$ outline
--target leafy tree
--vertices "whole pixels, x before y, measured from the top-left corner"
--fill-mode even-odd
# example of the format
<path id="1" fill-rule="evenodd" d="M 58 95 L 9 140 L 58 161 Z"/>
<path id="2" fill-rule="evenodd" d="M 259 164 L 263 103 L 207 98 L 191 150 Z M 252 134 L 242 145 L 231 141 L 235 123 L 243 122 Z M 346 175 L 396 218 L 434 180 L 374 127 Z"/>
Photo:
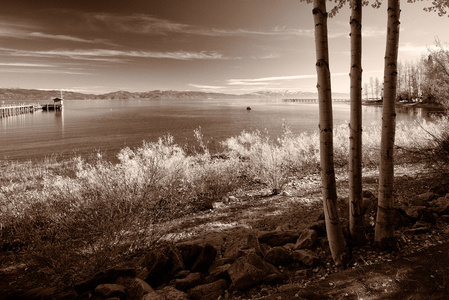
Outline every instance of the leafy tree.
<path id="1" fill-rule="evenodd" d="M 428 49 L 428 58 L 424 60 L 424 74 L 426 79 L 425 83 L 426 99 L 435 99 L 435 101 L 440 103 L 449 109 L 449 51 L 437 38 L 435 49 Z"/>

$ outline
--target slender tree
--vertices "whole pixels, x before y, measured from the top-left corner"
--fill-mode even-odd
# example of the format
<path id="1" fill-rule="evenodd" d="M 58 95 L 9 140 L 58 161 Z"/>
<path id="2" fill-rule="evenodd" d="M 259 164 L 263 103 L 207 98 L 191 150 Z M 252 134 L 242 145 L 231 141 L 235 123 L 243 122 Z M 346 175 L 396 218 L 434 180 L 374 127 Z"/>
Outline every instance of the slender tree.
<path id="1" fill-rule="evenodd" d="M 313 0 L 313 12 L 315 27 L 316 68 L 318 80 L 317 85 L 319 105 L 320 151 L 320 157 L 322 188 L 324 211 L 328 241 L 333 259 L 336 264 L 340 264 L 344 263 L 344 256 L 346 247 L 337 210 L 337 197 L 333 153 L 333 124 L 331 86 L 329 63 L 327 22 L 328 16 L 326 9 L 326 0 Z"/>
<path id="2" fill-rule="evenodd" d="M 351 59 L 350 82 L 350 121 L 349 126 L 350 130 L 349 171 L 349 227 L 351 238 L 351 242 L 355 245 L 361 245 L 366 242 L 364 222 L 362 208 L 362 29 L 362 0 L 350 0 L 351 14 L 350 23 L 351 31 L 350 35 L 351 45 Z"/>
<path id="3" fill-rule="evenodd" d="M 388 0 L 388 8 L 387 37 L 384 72 L 384 87 L 381 142 L 381 156 L 379 172 L 379 192 L 376 224 L 375 229 L 375 244 L 382 249 L 396 247 L 396 242 L 394 238 L 393 222 L 394 214 L 394 197 L 393 193 L 394 177 L 394 148 L 396 119 L 395 106 L 395 102 L 397 86 L 397 63 L 399 36 L 400 0 Z"/>

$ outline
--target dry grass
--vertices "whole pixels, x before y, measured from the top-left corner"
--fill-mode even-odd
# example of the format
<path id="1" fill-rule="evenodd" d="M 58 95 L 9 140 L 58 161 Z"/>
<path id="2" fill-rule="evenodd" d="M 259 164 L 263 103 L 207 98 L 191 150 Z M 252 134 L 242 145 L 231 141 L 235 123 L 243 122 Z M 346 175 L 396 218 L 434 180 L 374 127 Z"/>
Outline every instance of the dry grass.
<path id="1" fill-rule="evenodd" d="M 257 181 L 274 195 L 291 186 L 293 180 L 316 177 L 319 165 L 319 146 L 317 134 L 294 134 L 286 128 L 283 135 L 276 140 L 271 140 L 261 132 L 245 132 L 226 141 L 221 145 L 227 151 L 218 157 L 211 154 L 207 142 L 203 142 L 200 130 L 195 132 L 200 148 L 188 154 L 183 148 L 175 144 L 171 136 L 165 136 L 155 143 L 144 143 L 141 147 L 134 149 L 125 148 L 117 155 L 118 163 L 111 163 L 98 154 L 88 158 L 75 157 L 67 161 L 62 161 L 56 156 L 41 162 L 2 162 L 0 180 L 0 251 L 7 253 L 8 263 L 17 265 L 22 263 L 45 272 L 50 281 L 72 283 L 117 263 L 138 252 L 149 248 L 169 233 L 182 231 L 181 216 L 212 208 L 214 202 L 223 202 L 226 196 L 238 193 L 245 194 L 251 182 Z M 397 136 L 398 157 L 402 163 L 414 158 L 409 154 L 434 148 L 433 153 L 447 153 L 449 120 L 446 118 L 436 122 L 411 125 L 398 124 Z M 364 166 L 370 168 L 377 165 L 380 137 L 379 125 L 370 125 L 364 129 Z M 337 165 L 345 166 L 348 155 L 348 125 L 336 127 L 334 134 L 335 161 Z"/>

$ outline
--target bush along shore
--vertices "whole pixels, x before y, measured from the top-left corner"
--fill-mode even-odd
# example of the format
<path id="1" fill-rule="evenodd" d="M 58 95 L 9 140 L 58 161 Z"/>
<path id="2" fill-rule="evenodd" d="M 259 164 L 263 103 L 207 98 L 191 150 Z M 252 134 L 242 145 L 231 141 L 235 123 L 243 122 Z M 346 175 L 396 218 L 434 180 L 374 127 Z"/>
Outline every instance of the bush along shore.
<path id="1" fill-rule="evenodd" d="M 322 212 L 319 177 L 319 143 L 317 134 L 294 134 L 286 128 L 283 135 L 273 141 L 261 132 L 245 132 L 222 143 L 220 153 L 212 153 L 200 130 L 194 131 L 199 146 L 188 151 L 176 144 L 172 137 L 166 136 L 154 143 L 145 143 L 137 149 L 124 148 L 117 156 L 118 162 L 113 163 L 96 154 L 88 158 L 75 157 L 69 161 L 52 157 L 40 162 L 2 162 L 0 198 L 0 275 L 5 278 L 0 284 L 0 298 L 60 298 L 181 299 L 202 299 L 259 297 L 305 286 L 313 279 L 325 278 L 336 270 L 330 259 L 323 222 L 319 220 Z M 396 185 L 398 238 L 402 251 L 416 251 L 418 246 L 439 244 L 446 237 L 445 225 L 449 218 L 449 185 L 444 184 L 449 159 L 449 119 L 444 117 L 431 122 L 408 125 L 398 123 L 396 137 L 397 180 Z M 367 233 L 371 236 L 375 218 L 377 167 L 379 157 L 380 125 L 372 124 L 364 128 L 364 192 Z M 335 156 L 342 222 L 347 225 L 347 179 L 348 127 L 344 125 L 334 129 Z M 382 258 L 368 247 L 353 250 L 352 267 L 371 264 L 384 259 L 393 259 L 401 253 L 387 253 Z"/>

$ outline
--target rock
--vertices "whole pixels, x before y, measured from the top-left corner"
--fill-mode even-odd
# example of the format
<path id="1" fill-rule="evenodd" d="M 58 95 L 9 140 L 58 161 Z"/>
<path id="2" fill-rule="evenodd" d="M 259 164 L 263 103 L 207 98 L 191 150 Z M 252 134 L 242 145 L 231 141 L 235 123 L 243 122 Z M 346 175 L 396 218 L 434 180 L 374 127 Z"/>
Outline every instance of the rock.
<path id="1" fill-rule="evenodd" d="M 279 247 L 276 247 L 269 249 L 266 254 L 264 257 L 264 260 L 275 266 L 283 266 L 287 265 L 291 262 L 291 258 L 289 252 L 286 248 L 277 246 Z"/>
<path id="2" fill-rule="evenodd" d="M 146 294 L 140 299 L 142 300 L 164 300 L 168 299 L 154 291 L 154 292 Z"/>
<path id="3" fill-rule="evenodd" d="M 293 251 L 290 255 L 292 260 L 299 263 L 310 267 L 315 266 L 319 263 L 319 258 L 317 254 L 313 251 L 309 250 L 305 249 L 307 250 L 297 250 Z"/>
<path id="4" fill-rule="evenodd" d="M 317 237 L 318 236 L 316 231 L 312 229 L 304 229 L 301 233 L 297 241 L 296 242 L 294 249 L 296 250 L 301 249 L 312 249 L 315 244 Z"/>
<path id="5" fill-rule="evenodd" d="M 228 270 L 231 265 L 232 264 L 226 264 L 224 265 L 218 266 L 210 269 L 209 274 L 212 277 L 216 279 L 221 279 L 230 280 Z"/>
<path id="6" fill-rule="evenodd" d="M 191 289 L 189 294 L 192 300 L 207 300 L 216 299 L 224 295 L 225 291 L 227 288 L 227 281 L 223 279 L 220 279 L 220 280 L 207 284 L 197 286 Z"/>
<path id="7" fill-rule="evenodd" d="M 211 266 L 209 272 L 211 272 L 211 270 L 217 267 L 228 264 L 232 264 L 235 260 L 230 258 L 219 258 L 215 260 Z"/>
<path id="8" fill-rule="evenodd" d="M 295 243 L 299 236 L 298 232 L 293 230 L 289 230 L 287 231 L 272 231 L 266 232 L 260 235 L 258 240 L 260 243 L 264 243 L 272 247 L 280 246 L 284 245 L 288 243 Z"/>
<path id="9" fill-rule="evenodd" d="M 232 284 L 235 289 L 244 290 L 252 287 L 260 283 L 269 273 L 260 256 L 253 254 L 249 254 L 239 258 L 229 267 L 228 272 L 232 282 Z"/>
<path id="10" fill-rule="evenodd" d="M 318 237 L 326 237 L 326 228 L 325 221 L 323 220 L 319 221 L 315 221 L 317 222 L 311 224 L 308 228 L 309 229 L 315 230 L 317 233 Z"/>
<path id="11" fill-rule="evenodd" d="M 311 275 L 311 269 L 300 269 L 302 270 L 297 270 L 295 273 L 295 279 L 297 280 L 306 279 L 310 277 Z M 302 250 L 297 250 L 300 251 Z"/>
<path id="12" fill-rule="evenodd" d="M 433 186 L 430 190 L 429 188 L 429 192 L 435 193 L 442 196 L 448 193 L 449 193 L 449 183 L 445 183 L 434 187 Z"/>
<path id="13" fill-rule="evenodd" d="M 264 283 L 268 285 L 275 285 L 282 284 L 284 283 L 284 279 L 282 275 L 283 274 L 277 273 L 272 273 L 274 274 L 270 274 L 264 279 Z"/>
<path id="14" fill-rule="evenodd" d="M 185 243 L 186 244 L 181 244 L 177 245 L 177 247 L 181 254 L 186 268 L 190 270 L 200 254 L 203 249 L 203 247 L 197 244 Z"/>
<path id="15" fill-rule="evenodd" d="M 184 264 L 181 253 L 179 251 L 174 245 L 170 244 L 165 244 L 151 251 L 145 256 L 145 266 L 147 269 L 149 274 L 146 280 L 151 286 L 158 286 L 163 283 L 168 281 L 180 270 L 184 269 Z"/>
<path id="16" fill-rule="evenodd" d="M 414 221 L 420 221 L 432 224 L 436 224 L 436 220 L 434 216 L 432 211 L 423 206 L 415 206 L 417 207 L 413 207 L 407 208 L 405 210 L 406 214 Z"/>
<path id="17" fill-rule="evenodd" d="M 418 221 L 419 217 L 419 210 L 425 208 L 425 206 L 411 206 L 413 207 L 408 207 L 404 209 L 405 212 L 410 219 L 414 222 Z"/>
<path id="18" fill-rule="evenodd" d="M 394 227 L 397 228 L 409 226 L 412 222 L 412 218 L 408 216 L 407 212 L 404 210 L 400 208 L 396 208 L 394 212 Z"/>
<path id="19" fill-rule="evenodd" d="M 123 300 L 124 299 L 126 298 L 126 289 L 123 285 L 115 284 L 99 284 L 95 289 L 95 294 L 99 296 L 104 298 L 108 298 L 117 297 Z"/>
<path id="20" fill-rule="evenodd" d="M 141 300 L 144 295 L 150 293 L 154 293 L 154 291 L 150 285 L 143 280 L 138 278 L 119 278 L 116 282 L 116 284 L 119 284 L 125 286 L 126 288 L 127 293 L 126 298 L 128 300 Z"/>
<path id="21" fill-rule="evenodd" d="M 189 300 L 189 296 L 187 293 L 180 291 L 175 288 L 171 286 L 167 286 L 161 289 L 157 290 L 156 291 L 157 295 L 161 297 L 162 299 L 167 300 Z M 149 297 L 157 297 L 156 295 L 150 294 L 146 294 L 147 298 L 143 298 L 146 300 L 154 299 Z"/>
<path id="22" fill-rule="evenodd" d="M 186 278 L 179 279 L 175 279 L 173 282 L 174 287 L 179 290 L 184 291 L 186 291 L 191 288 L 194 287 L 200 283 L 202 279 L 202 274 L 198 272 L 196 273 L 192 273 L 185 277 Z"/>
<path id="23" fill-rule="evenodd" d="M 226 258 L 235 260 L 239 257 L 245 255 L 246 250 L 254 249 L 254 252 L 261 256 L 263 252 L 257 238 L 253 233 L 250 233 L 245 236 L 237 238 L 233 240 L 227 245 L 225 250 L 223 254 L 223 258 Z"/>
<path id="24" fill-rule="evenodd" d="M 95 287 L 101 284 L 109 283 L 113 283 L 120 277 L 136 277 L 136 269 L 118 269 L 112 268 L 105 271 L 96 274 L 91 278 L 79 283 L 75 285 L 74 290 L 80 295 L 88 291 L 94 290 Z"/>
<path id="25" fill-rule="evenodd" d="M 424 206 L 428 207 L 430 202 L 440 197 L 440 195 L 436 193 L 431 192 L 428 192 L 418 195 L 412 199 L 411 204 L 414 206 Z"/>
<path id="26" fill-rule="evenodd" d="M 439 215 L 444 215 L 449 214 L 449 199 L 445 197 L 439 197 L 439 198 L 431 202 L 431 207 L 428 209 L 431 210 L 431 211 L 436 213 Z"/>
<path id="27" fill-rule="evenodd" d="M 197 259 L 191 268 L 192 272 L 200 272 L 204 273 L 208 270 L 215 259 L 217 254 L 217 250 L 212 245 L 208 244 L 206 244 L 203 248 Z"/>

